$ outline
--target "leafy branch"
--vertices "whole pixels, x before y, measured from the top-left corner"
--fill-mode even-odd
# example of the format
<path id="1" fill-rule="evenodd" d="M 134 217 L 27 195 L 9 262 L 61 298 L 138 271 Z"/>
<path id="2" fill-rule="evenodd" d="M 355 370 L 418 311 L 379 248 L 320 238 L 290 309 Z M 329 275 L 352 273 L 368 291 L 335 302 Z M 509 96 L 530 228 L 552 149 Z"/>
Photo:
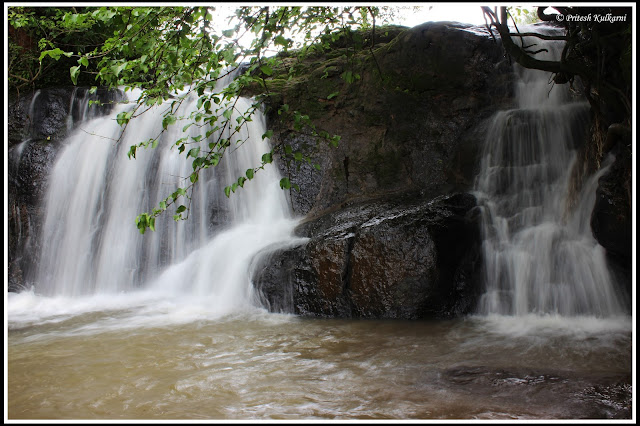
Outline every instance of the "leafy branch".
<path id="1" fill-rule="evenodd" d="M 122 130 L 118 142 L 122 140 L 131 122 L 155 107 L 164 106 L 162 128 L 156 136 L 129 146 L 128 157 L 134 160 L 140 149 L 157 148 L 169 127 L 183 122 L 182 137 L 168 143 L 192 161 L 192 173 L 182 177 L 183 183 L 149 212 L 140 213 L 135 224 L 142 234 L 147 229 L 155 230 L 155 219 L 172 206 L 176 207 L 174 220 L 187 219 L 191 203 L 191 195 L 202 171 L 218 165 L 226 155 L 246 142 L 239 134 L 262 104 L 258 96 L 247 111 L 237 111 L 237 100 L 252 87 L 260 85 L 269 91 L 269 78 L 282 59 L 277 53 L 297 49 L 300 56 L 329 48 L 328 40 L 337 40 L 346 29 L 356 25 L 368 28 L 372 16 L 374 29 L 379 7 L 292 7 L 254 6 L 238 7 L 229 21 L 231 28 L 221 31 L 213 24 L 216 7 L 101 7 L 70 8 L 11 8 L 10 25 L 15 34 L 22 29 L 41 38 L 37 49 L 27 43 L 23 47 L 11 36 L 12 52 L 10 70 L 10 81 L 34 85 L 53 61 L 72 61 L 67 69 L 67 76 L 74 85 L 92 78 L 96 86 L 141 91 L 133 107 L 115 117 Z M 224 189 L 225 195 L 230 196 L 274 160 L 274 154 L 280 154 L 288 166 L 294 162 L 312 164 L 313 149 L 295 151 L 290 145 L 278 143 L 262 156 L 261 161 Z M 283 119 L 291 120 L 293 130 L 336 146 L 340 138 L 315 128 L 308 115 L 298 111 L 290 111 L 285 104 L 280 112 Z M 196 110 L 180 117 L 179 108 L 190 97 L 197 97 Z M 37 66 L 20 64 L 20 54 L 26 51 L 32 52 L 32 62 L 37 59 Z M 348 84 L 358 80 L 360 74 L 348 70 L 341 76 Z M 286 177 L 279 184 L 284 189 L 300 189 Z M 186 133 L 191 126 L 199 132 L 190 136 Z M 261 138 L 271 138 L 273 132 L 269 129 Z M 347 52 L 353 61 L 355 49 Z"/>

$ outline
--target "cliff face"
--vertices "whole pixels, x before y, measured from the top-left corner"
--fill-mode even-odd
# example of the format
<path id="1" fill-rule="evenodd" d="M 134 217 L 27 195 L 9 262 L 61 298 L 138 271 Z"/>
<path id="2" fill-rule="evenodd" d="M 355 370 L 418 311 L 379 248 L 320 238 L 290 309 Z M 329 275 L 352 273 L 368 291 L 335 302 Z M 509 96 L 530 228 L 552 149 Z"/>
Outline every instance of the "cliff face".
<path id="1" fill-rule="evenodd" d="M 478 215 L 472 190 L 488 122 L 496 111 L 512 105 L 512 67 L 503 57 L 501 47 L 482 28 L 452 23 L 428 23 L 404 31 L 353 58 L 337 55 L 301 65 L 308 71 L 279 85 L 277 74 L 272 81 L 279 86 L 277 93 L 269 98 L 270 126 L 277 128 L 273 140 L 296 148 L 310 143 L 309 136 L 302 136 L 280 121 L 276 112 L 282 103 L 308 114 L 316 127 L 341 136 L 338 147 L 320 146 L 316 160 L 322 167 L 319 172 L 306 165 L 287 168 L 281 163 L 282 171 L 303 189 L 290 195 L 294 211 L 307 217 L 296 233 L 310 239 L 305 245 L 272 253 L 257 270 L 255 282 L 271 309 L 308 315 L 378 318 L 403 318 L 452 317 L 474 310 L 482 275 Z M 347 70 L 361 77 L 349 85 L 339 77 Z"/>
<path id="2" fill-rule="evenodd" d="M 323 54 L 311 55 L 301 62 L 291 57 L 267 79 L 266 113 L 273 143 L 290 144 L 294 149 L 307 144 L 316 147 L 315 160 L 322 167 L 318 171 L 308 164 L 287 166 L 280 158 L 277 164 L 302 190 L 290 192 L 293 211 L 305 219 L 295 232 L 309 241 L 303 245 L 276 250 L 255 260 L 254 282 L 270 309 L 307 315 L 378 318 L 445 318 L 473 311 L 480 292 L 482 274 L 481 243 L 475 197 L 471 194 L 489 121 L 496 111 L 512 106 L 513 71 L 500 46 L 484 29 L 453 23 L 427 23 L 411 29 L 393 28 L 379 32 L 370 48 L 356 53 L 346 44 Z M 28 266 L 37 262 L 39 228 L 42 224 L 47 175 L 75 114 L 72 99 L 73 89 L 51 89 L 40 92 L 32 107 L 32 95 L 11 102 L 9 129 L 9 291 L 29 286 Z M 630 211 L 616 201 L 625 199 L 618 193 L 631 181 L 625 168 L 615 168 L 603 179 L 592 221 L 595 235 L 606 248 L 622 277 L 630 276 Z M 320 144 L 293 128 L 290 121 L 281 121 L 277 110 L 284 104 L 308 116 L 317 128 L 342 137 L 337 147 Z M 349 84 L 340 77 L 349 71 L 356 81 Z"/>
<path id="3" fill-rule="evenodd" d="M 482 145 L 486 123 L 494 112 L 511 104 L 513 74 L 510 64 L 505 60 L 500 46 L 481 28 L 452 23 L 428 23 L 401 32 L 391 40 L 382 39 L 379 44 L 354 56 L 340 55 L 338 48 L 328 57 L 315 57 L 296 65 L 302 72 L 288 81 L 276 74 L 266 82 L 274 94 L 268 98 L 270 126 L 276 128 L 274 142 L 288 144 L 295 148 L 314 142 L 293 130 L 289 122 L 281 123 L 277 110 L 283 104 L 308 115 L 317 128 L 342 136 L 337 149 L 321 143 L 316 159 L 322 167 L 317 173 L 304 164 L 299 170 L 282 168 L 284 173 L 289 173 L 306 190 L 292 193 L 292 204 L 296 213 L 315 216 L 344 202 L 369 199 L 376 196 L 397 192 L 416 192 L 430 198 L 448 192 L 469 190 L 477 170 L 477 154 Z M 349 85 L 340 77 L 345 71 L 361 77 Z"/>

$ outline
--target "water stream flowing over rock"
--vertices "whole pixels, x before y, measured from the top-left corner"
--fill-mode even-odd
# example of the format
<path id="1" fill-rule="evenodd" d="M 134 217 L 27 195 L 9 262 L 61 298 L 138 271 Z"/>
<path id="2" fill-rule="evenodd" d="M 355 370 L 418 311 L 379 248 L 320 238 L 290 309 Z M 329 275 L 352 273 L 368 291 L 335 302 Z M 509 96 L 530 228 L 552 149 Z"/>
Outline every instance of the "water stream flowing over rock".
<path id="1" fill-rule="evenodd" d="M 572 99 L 567 86 L 549 86 L 548 73 L 517 68 L 521 76 L 516 87 L 517 108 L 498 113 L 489 131 L 480 173 L 476 182 L 476 192 L 482 212 L 487 293 L 481 298 L 481 313 L 508 315 L 542 314 L 611 316 L 625 313 L 625 309 L 609 272 L 604 248 L 593 238 L 590 222 L 598 179 L 605 173 L 612 159 L 608 160 L 597 174 L 584 183 L 575 197 L 579 202 L 573 207 L 569 202 L 572 196 L 571 177 L 578 147 L 584 142 L 588 124 L 588 103 Z M 558 59 L 563 45 L 556 42 L 545 42 L 547 60 Z M 526 37 L 524 43 L 541 43 Z"/>
<path id="2" fill-rule="evenodd" d="M 49 296 L 79 297 L 153 289 L 156 293 L 212 299 L 210 306 L 213 311 L 228 311 L 254 302 L 247 266 L 252 256 L 266 246 L 288 238 L 294 222 L 290 216 L 285 194 L 279 187 L 279 171 L 268 166 L 227 199 L 222 188 L 232 183 L 248 169 L 259 165 L 262 154 L 270 150 L 268 139 L 263 140 L 264 118 L 259 114 L 233 137 L 227 160 L 213 170 L 204 170 L 192 195 L 188 220 L 175 223 L 169 212 L 157 221 L 155 232 L 139 234 L 133 219 L 141 212 L 150 211 L 176 188 L 182 186 L 192 171 L 191 161 L 169 145 L 185 135 L 193 138 L 208 131 L 195 126 L 184 135 L 179 125 L 169 127 L 162 135 L 157 148 L 139 149 L 135 159 L 126 156 L 130 146 L 162 134 L 162 106 L 148 108 L 125 129 L 114 120 L 118 113 L 132 109 L 134 105 L 122 101 L 109 114 L 83 121 L 64 141 L 49 176 L 39 262 L 34 265 L 32 285 L 36 293 Z M 197 98 L 191 95 L 182 104 L 177 114 L 186 116 L 194 109 Z M 235 105 L 237 115 L 250 107 L 250 101 L 240 98 Z M 200 143 L 204 150 L 209 141 L 203 137 Z M 217 138 L 219 131 L 209 138 Z"/>

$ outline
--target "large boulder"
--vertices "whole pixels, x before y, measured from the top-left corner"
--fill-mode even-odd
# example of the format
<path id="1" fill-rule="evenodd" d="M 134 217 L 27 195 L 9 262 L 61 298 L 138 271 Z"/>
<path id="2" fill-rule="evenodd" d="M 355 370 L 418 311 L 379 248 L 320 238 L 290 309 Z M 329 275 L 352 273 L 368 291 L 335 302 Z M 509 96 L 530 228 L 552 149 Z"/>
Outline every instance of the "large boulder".
<path id="1" fill-rule="evenodd" d="M 472 189 L 489 120 L 497 110 L 512 106 L 513 69 L 503 57 L 502 47 L 484 28 L 449 22 L 431 22 L 409 29 L 394 28 L 392 37 L 381 37 L 373 47 L 351 57 L 338 46 L 323 55 L 316 55 L 276 72 L 266 84 L 276 88 L 267 98 L 268 125 L 275 130 L 272 143 L 316 149 L 313 161 L 321 166 L 318 172 L 309 164 L 287 164 L 286 158 L 279 158 L 280 170 L 303 189 L 290 193 L 294 211 L 307 219 L 298 229 L 298 235 L 309 239 L 307 243 L 266 254 L 254 275 L 254 284 L 271 310 L 308 315 L 373 318 L 444 318 L 470 312 L 475 305 L 481 275 L 480 234 L 475 211 L 475 198 L 467 192 Z M 282 105 L 308 115 L 313 127 L 342 136 L 338 147 L 317 143 L 313 136 L 295 128 L 278 113 Z M 342 77 L 346 71 L 360 77 L 347 84 Z"/>
<path id="2" fill-rule="evenodd" d="M 302 244 L 269 252 L 258 261 L 254 271 L 254 285 L 270 310 L 310 316 L 415 319 L 422 318 L 445 318 L 462 315 L 473 310 L 481 290 L 480 286 L 482 263 L 480 257 L 480 237 L 475 197 L 470 194 L 455 194 L 428 201 L 406 196 L 380 201 L 353 204 L 301 224 L 296 231 L 298 235 L 307 237 Z"/>

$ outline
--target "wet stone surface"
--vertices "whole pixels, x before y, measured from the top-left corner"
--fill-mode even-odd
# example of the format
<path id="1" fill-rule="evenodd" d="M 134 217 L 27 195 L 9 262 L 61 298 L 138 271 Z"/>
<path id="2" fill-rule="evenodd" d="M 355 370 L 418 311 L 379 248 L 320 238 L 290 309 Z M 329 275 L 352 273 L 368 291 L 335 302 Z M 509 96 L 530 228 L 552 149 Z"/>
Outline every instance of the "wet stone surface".
<path id="1" fill-rule="evenodd" d="M 369 203 L 358 203 L 324 215 L 299 225 L 296 234 L 309 239 L 305 244 L 270 254 L 264 258 L 254 277 L 254 283 L 267 305 L 278 311 L 314 316 L 329 316 L 367 318 L 397 318 L 408 319 L 453 317 L 469 312 L 474 306 L 479 293 L 479 269 L 481 265 L 478 248 L 480 242 L 474 198 L 471 194 L 456 194 L 427 201 L 404 196 L 395 199 Z M 290 305 L 283 304 L 286 299 Z"/>

